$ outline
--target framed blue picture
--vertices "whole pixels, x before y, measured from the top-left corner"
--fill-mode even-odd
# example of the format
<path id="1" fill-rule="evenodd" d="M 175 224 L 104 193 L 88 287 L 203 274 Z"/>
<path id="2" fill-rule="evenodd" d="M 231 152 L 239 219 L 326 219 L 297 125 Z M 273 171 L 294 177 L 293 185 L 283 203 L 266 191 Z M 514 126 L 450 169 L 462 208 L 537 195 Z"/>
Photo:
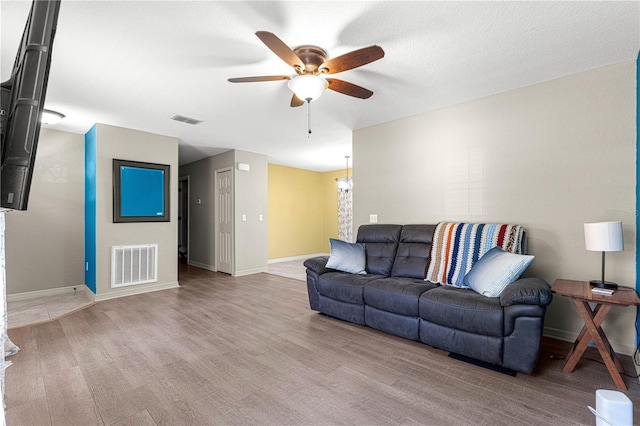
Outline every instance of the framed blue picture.
<path id="1" fill-rule="evenodd" d="M 113 223 L 140 222 L 170 222 L 170 165 L 113 159 Z"/>

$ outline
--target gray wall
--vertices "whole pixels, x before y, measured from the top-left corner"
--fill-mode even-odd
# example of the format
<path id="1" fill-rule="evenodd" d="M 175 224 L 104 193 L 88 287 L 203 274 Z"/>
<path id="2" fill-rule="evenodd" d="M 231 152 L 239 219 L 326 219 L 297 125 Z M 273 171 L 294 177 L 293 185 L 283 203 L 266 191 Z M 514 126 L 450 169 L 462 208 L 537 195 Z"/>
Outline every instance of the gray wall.
<path id="1" fill-rule="evenodd" d="M 84 280 L 84 136 L 80 135 L 43 128 L 40 135 L 28 207 L 27 211 L 14 211 L 6 214 L 6 230 L 5 234 L 7 291 L 8 295 L 37 291 L 43 291 L 73 286 L 83 286 Z"/>
<path id="2" fill-rule="evenodd" d="M 177 285 L 177 209 L 178 139 L 98 124 L 97 169 L 97 275 L 97 300 Z M 22 212 L 16 211 L 6 214 L 6 256 L 7 294 L 12 295 L 37 291 L 55 292 L 66 287 L 83 286 L 84 282 L 84 136 L 43 128 L 40 135 L 28 209 Z M 113 224 L 112 219 L 112 158 L 171 164 L 171 223 Z M 158 283 L 111 289 L 111 245 L 159 243 Z"/>
<path id="3" fill-rule="evenodd" d="M 178 189 L 178 139 L 169 137 L 101 124 L 97 124 L 97 142 L 96 239 L 96 300 L 164 288 L 178 286 L 177 222 Z M 127 160 L 166 164 L 171 165 L 170 180 L 170 222 L 138 223 L 113 223 L 113 169 L 112 162 L 114 158 Z M 119 245 L 152 244 L 158 243 L 158 282 L 111 289 L 111 247 Z"/>
<path id="4" fill-rule="evenodd" d="M 630 287 L 635 287 L 636 135 L 635 62 L 627 62 L 543 83 L 360 130 L 354 133 L 354 227 L 369 222 L 369 214 L 378 214 L 378 223 L 436 223 L 443 220 L 523 224 L 528 231 L 530 252 L 537 257 L 526 274 L 543 278 L 551 283 L 557 278 L 588 280 L 600 277 L 600 253 L 585 251 L 582 222 L 610 220 L 622 220 L 626 250 L 607 255 L 607 278 Z M 575 338 L 582 323 L 573 304 L 564 297 L 555 297 L 546 317 L 546 334 L 569 340 Z M 603 326 L 617 352 L 631 353 L 635 347 L 634 310 L 613 308 Z"/>
<path id="5" fill-rule="evenodd" d="M 266 271 L 268 258 L 267 249 L 267 156 L 244 151 L 233 150 L 185 165 L 180 167 L 180 178 L 189 177 L 189 264 L 216 271 L 215 228 L 216 209 L 215 200 L 215 171 L 228 168 L 233 169 L 234 201 L 234 258 L 233 275 L 242 275 Z M 249 173 L 237 170 L 237 162 L 248 163 L 251 167 Z M 243 213 L 247 218 L 246 223 L 241 220 Z M 259 215 L 263 215 L 263 221 L 259 221 Z M 200 204 L 196 203 L 199 198 Z"/>
<path id="6" fill-rule="evenodd" d="M 234 181 L 235 217 L 235 275 L 243 275 L 260 272 L 266 272 L 268 260 L 267 200 L 268 188 L 268 172 L 267 159 L 265 155 L 235 150 L 235 177 Z M 250 164 L 251 170 L 247 172 L 238 170 L 237 163 Z M 242 215 L 246 215 L 246 221 L 241 221 Z"/>

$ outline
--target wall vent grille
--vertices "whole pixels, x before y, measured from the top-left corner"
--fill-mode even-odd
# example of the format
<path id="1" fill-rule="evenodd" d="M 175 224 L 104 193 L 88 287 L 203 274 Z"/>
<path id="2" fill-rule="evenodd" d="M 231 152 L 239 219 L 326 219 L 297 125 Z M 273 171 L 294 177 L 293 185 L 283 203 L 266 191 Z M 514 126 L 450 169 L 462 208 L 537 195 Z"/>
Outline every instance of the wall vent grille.
<path id="1" fill-rule="evenodd" d="M 175 121 L 182 122 L 187 124 L 196 125 L 201 123 L 204 121 L 184 116 L 177 114 L 174 115 L 169 118 Z"/>
<path id="2" fill-rule="evenodd" d="M 111 288 L 148 283 L 157 281 L 157 268 L 158 244 L 146 244 L 142 245 L 112 246 L 112 273 Z"/>

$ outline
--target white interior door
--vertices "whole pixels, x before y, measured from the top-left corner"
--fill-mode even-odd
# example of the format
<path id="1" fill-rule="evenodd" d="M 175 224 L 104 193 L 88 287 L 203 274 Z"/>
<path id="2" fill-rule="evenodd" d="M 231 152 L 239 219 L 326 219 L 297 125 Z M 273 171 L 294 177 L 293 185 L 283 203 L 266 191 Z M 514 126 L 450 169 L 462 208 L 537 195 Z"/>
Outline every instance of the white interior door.
<path id="1" fill-rule="evenodd" d="M 217 214 L 216 222 L 217 226 L 217 255 L 216 253 L 217 262 L 216 269 L 221 272 L 232 274 L 233 272 L 233 187 L 232 170 L 225 170 L 220 172 L 216 172 Z"/>

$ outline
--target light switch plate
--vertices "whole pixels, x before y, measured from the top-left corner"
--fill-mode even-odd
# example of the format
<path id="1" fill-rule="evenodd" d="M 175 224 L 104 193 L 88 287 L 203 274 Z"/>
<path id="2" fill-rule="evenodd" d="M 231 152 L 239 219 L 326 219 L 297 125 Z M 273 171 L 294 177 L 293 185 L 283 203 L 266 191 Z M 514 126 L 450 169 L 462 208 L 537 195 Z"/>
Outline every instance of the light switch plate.
<path id="1" fill-rule="evenodd" d="M 378 221 L 378 219 L 377 214 L 370 214 L 369 222 L 372 223 L 377 223 Z"/>

